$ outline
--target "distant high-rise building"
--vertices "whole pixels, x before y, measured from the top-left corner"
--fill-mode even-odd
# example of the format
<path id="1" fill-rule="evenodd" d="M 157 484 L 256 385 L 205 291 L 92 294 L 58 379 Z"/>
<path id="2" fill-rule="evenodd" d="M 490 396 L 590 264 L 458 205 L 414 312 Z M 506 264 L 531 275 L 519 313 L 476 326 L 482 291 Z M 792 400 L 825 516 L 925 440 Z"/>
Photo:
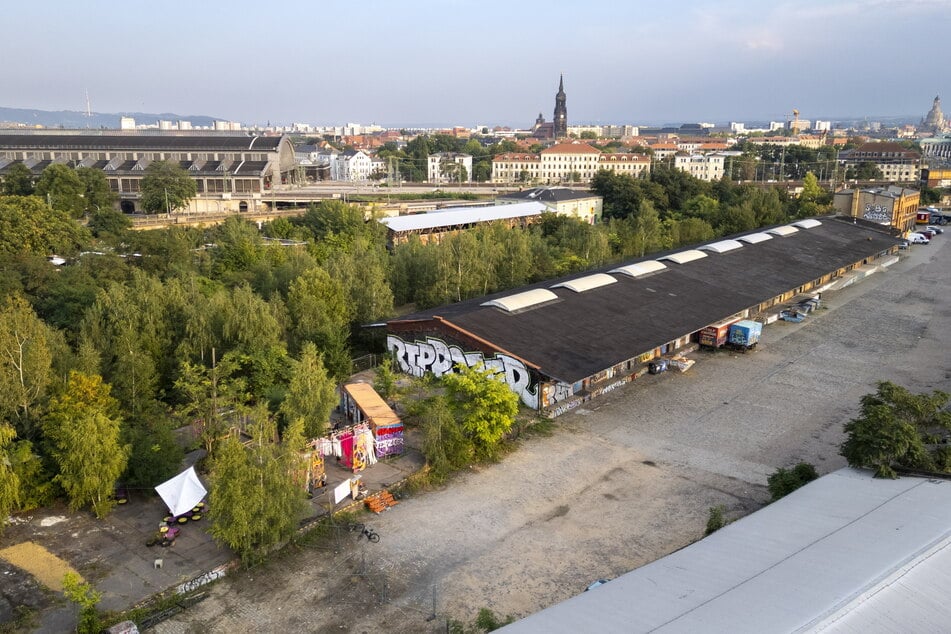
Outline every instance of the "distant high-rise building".
<path id="1" fill-rule="evenodd" d="M 135 119 L 131 117 L 122 116 L 120 119 L 120 130 L 134 130 L 136 127 Z"/>
<path id="2" fill-rule="evenodd" d="M 567 137 L 568 132 L 566 100 L 566 95 L 563 85 L 563 74 L 560 78 L 559 89 L 555 98 L 555 105 L 553 119 L 553 130 L 555 138 L 563 138 Z"/>

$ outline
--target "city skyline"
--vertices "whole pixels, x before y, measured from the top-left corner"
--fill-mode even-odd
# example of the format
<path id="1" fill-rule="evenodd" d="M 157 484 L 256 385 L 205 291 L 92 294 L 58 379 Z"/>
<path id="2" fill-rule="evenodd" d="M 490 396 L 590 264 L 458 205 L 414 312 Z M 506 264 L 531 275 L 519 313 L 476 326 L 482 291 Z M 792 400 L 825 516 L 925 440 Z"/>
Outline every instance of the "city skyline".
<path id="1" fill-rule="evenodd" d="M 945 52 L 942 34 L 951 23 L 951 0 L 781 2 L 765 7 L 748 0 L 707 3 L 696 1 L 661 7 L 645 2 L 617 4 L 596 0 L 583 4 L 454 0 L 370 1 L 355 8 L 342 2 L 285 4 L 279 17 L 243 0 L 223 7 L 174 1 L 163 3 L 161 13 L 143 5 L 109 12 L 74 3 L 20 4 L 7 8 L 8 24 L 15 25 L 0 46 L 8 60 L 23 60 L 0 69 L 5 101 L 1 107 L 84 111 L 87 90 L 93 112 L 175 112 L 183 117 L 205 115 L 247 123 L 339 125 L 351 121 L 393 127 L 501 125 L 528 128 L 540 111 L 550 121 L 560 74 L 564 74 L 569 124 L 651 124 L 680 121 L 785 120 L 795 107 L 805 119 L 924 115 L 935 95 L 947 93 L 948 79 L 936 73 Z"/>

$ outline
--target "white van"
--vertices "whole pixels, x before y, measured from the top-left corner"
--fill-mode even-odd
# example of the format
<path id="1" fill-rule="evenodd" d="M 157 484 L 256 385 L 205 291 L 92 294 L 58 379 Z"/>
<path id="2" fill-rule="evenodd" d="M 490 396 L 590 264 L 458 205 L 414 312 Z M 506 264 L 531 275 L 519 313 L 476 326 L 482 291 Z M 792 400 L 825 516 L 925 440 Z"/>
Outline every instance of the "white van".
<path id="1" fill-rule="evenodd" d="M 912 244 L 929 244 L 930 240 L 924 235 L 920 233 L 910 233 L 908 237 L 908 241 Z"/>

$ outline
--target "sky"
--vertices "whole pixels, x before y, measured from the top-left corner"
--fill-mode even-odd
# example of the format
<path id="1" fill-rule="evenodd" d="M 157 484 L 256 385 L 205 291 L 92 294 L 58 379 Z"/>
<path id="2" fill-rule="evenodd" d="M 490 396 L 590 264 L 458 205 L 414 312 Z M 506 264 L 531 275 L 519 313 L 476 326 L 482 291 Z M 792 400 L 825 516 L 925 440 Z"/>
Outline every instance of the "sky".
<path id="1" fill-rule="evenodd" d="M 945 110 L 951 112 L 951 75 L 946 70 L 951 51 L 951 0 L 584 0 L 287 0 L 275 3 L 232 0 L 217 3 L 173 0 L 121 3 L 50 0 L 11 3 L 4 9 L 0 56 L 0 107 L 85 111 L 87 90 L 93 112 L 138 112 L 206 115 L 246 123 L 337 125 L 353 122 L 391 127 L 494 126 L 530 127 L 540 112 L 550 121 L 560 73 L 564 75 L 569 125 L 786 120 L 796 107 L 804 120 L 924 115 L 936 94 L 946 97 Z"/>

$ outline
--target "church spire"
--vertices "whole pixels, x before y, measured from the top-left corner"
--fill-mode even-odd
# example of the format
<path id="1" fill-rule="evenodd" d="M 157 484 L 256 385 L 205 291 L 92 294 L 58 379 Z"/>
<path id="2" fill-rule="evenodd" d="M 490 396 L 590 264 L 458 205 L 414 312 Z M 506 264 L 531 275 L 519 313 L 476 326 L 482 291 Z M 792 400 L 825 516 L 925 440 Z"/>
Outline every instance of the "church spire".
<path id="1" fill-rule="evenodd" d="M 563 138 L 567 137 L 567 119 L 566 96 L 563 84 L 563 74 L 560 74 L 559 89 L 555 99 L 554 117 L 553 126 L 553 134 L 555 138 Z"/>

